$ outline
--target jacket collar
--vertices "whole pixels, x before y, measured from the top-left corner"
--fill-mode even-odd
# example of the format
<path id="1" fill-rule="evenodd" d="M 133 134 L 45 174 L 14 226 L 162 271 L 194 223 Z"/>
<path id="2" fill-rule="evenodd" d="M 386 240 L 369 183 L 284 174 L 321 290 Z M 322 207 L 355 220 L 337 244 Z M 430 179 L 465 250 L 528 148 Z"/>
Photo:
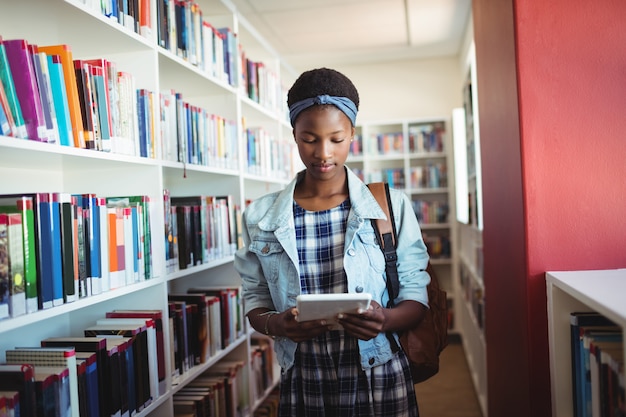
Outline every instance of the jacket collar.
<path id="1" fill-rule="evenodd" d="M 299 180 L 305 171 L 304 170 L 299 172 L 293 180 L 280 192 L 266 213 L 258 224 L 259 228 L 268 231 L 280 229 L 282 227 L 293 228 L 293 197 L 296 185 Z M 365 219 L 372 219 L 385 218 L 384 212 L 379 205 L 367 186 L 347 167 L 345 167 L 347 173 L 348 187 L 353 214 L 358 218 Z"/>

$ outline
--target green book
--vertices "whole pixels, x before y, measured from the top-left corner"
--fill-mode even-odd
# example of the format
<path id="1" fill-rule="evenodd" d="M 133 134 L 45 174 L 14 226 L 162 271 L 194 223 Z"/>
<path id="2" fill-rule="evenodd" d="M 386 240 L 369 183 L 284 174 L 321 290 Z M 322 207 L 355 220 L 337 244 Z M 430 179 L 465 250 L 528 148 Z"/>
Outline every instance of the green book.
<path id="1" fill-rule="evenodd" d="M 26 314 L 24 271 L 24 255 L 22 233 L 22 217 L 20 213 L 0 213 L 0 226 L 6 229 L 6 236 L 4 236 L 8 258 L 8 269 L 7 273 L 9 286 L 9 313 L 11 317 L 17 317 Z"/>
<path id="2" fill-rule="evenodd" d="M 0 81 L 3 84 L 7 99 L 17 130 L 16 137 L 25 139 L 28 138 L 25 123 L 16 91 L 4 44 L 0 36 Z"/>
<path id="3" fill-rule="evenodd" d="M 0 196 L 0 212 L 5 213 L 22 213 L 22 233 L 24 261 L 23 262 L 26 305 L 26 313 L 31 313 L 38 310 L 37 270 L 36 243 L 35 228 L 36 230 L 33 202 L 33 198 L 29 196 L 17 196 L 6 198 Z"/>

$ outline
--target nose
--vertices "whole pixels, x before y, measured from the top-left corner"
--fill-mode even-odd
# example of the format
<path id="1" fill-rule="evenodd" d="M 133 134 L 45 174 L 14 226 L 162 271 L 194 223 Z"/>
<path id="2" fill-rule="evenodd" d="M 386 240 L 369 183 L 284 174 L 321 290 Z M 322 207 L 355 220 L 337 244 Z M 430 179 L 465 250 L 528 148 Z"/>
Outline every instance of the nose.
<path id="1" fill-rule="evenodd" d="M 321 159 L 327 159 L 332 156 L 332 142 L 324 140 L 319 142 L 318 141 L 318 145 L 316 148 L 315 156 Z"/>

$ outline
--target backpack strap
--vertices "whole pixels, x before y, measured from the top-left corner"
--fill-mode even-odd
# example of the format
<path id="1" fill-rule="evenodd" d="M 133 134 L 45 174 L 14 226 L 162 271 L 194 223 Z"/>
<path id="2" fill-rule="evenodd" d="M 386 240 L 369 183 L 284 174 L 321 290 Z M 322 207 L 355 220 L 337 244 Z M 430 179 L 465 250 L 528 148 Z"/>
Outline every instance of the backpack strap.
<path id="1" fill-rule="evenodd" d="M 374 229 L 380 246 L 385 258 L 387 279 L 386 282 L 389 295 L 389 303 L 388 307 L 393 307 L 395 298 L 399 295 L 399 280 L 397 270 L 397 260 L 396 247 L 397 235 L 390 197 L 389 187 L 387 183 L 379 182 L 367 184 L 370 190 L 386 216 L 386 219 L 375 219 L 372 223 Z"/>

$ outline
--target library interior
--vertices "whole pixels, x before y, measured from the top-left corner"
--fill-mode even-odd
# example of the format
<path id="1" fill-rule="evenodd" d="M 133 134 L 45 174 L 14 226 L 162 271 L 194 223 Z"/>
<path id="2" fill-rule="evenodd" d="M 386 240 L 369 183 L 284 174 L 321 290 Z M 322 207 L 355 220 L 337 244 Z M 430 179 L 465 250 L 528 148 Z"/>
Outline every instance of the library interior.
<path id="1" fill-rule="evenodd" d="M 346 166 L 365 183 L 384 182 L 408 196 L 438 281 L 447 296 L 448 346 L 441 352 L 439 373 L 414 385 L 421 417 L 625 417 L 626 239 L 624 171 L 626 113 L 626 2 L 619 0 L 436 0 L 327 0 L 315 2 L 281 0 L 0 0 L 0 416 L 176 416 L 277 417 L 281 370 L 270 334 L 254 330 L 246 317 L 241 277 L 235 268 L 235 255 L 248 237 L 241 218 L 248 204 L 265 195 L 285 189 L 302 169 L 286 94 L 300 74 L 313 68 L 332 68 L 346 75 L 358 89 L 360 101 Z M 257 252 L 258 257 L 274 250 L 268 245 Z"/>

